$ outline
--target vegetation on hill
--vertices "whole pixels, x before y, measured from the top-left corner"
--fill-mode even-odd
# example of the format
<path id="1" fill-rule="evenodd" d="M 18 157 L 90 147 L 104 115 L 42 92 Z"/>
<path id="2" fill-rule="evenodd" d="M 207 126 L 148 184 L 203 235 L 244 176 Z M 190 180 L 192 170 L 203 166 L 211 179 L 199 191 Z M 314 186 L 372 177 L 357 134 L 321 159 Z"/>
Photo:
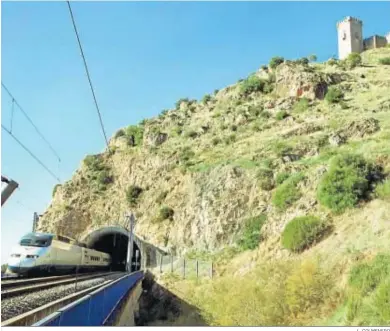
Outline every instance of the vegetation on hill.
<path id="1" fill-rule="evenodd" d="M 69 182 L 55 188 L 51 205 L 40 221 L 40 230 L 50 231 L 60 224 L 72 238 L 98 224 L 111 223 L 113 219 L 120 219 L 130 207 L 137 215 L 137 233 L 161 249 L 180 255 L 191 251 L 199 258 L 206 256 L 215 259 L 216 276 L 213 281 L 165 280 L 172 291 L 201 309 L 202 316 L 210 325 L 385 325 L 390 322 L 388 311 L 389 279 L 387 270 L 390 226 L 388 219 L 390 207 L 390 65 L 390 47 L 351 55 L 344 61 L 333 59 L 319 64 L 314 56 L 291 60 L 275 57 L 257 71 L 237 83 L 205 95 L 200 101 L 185 98 L 178 100 L 172 109 L 162 111 L 159 116 L 119 130 L 109 142 L 113 152 L 87 156 L 80 169 Z"/>

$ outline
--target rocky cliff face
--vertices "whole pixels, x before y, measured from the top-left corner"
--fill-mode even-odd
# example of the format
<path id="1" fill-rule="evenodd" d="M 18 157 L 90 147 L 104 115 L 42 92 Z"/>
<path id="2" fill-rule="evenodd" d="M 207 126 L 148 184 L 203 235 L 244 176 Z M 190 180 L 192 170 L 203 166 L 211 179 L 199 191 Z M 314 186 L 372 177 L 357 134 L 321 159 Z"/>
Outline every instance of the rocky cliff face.
<path id="1" fill-rule="evenodd" d="M 342 151 L 352 150 L 378 162 L 388 169 L 390 165 L 389 141 L 390 133 L 390 66 L 379 65 L 376 58 L 390 55 L 390 49 L 367 51 L 370 66 L 361 66 L 349 70 L 332 63 L 304 64 L 291 61 L 281 64 L 275 69 L 262 69 L 247 79 L 204 97 L 202 101 L 180 100 L 176 108 L 164 112 L 156 118 L 145 120 L 138 125 L 122 129 L 110 140 L 111 154 L 107 151 L 100 155 L 88 156 L 71 179 L 56 189 L 50 206 L 40 221 L 39 231 L 58 231 L 70 236 L 77 237 L 96 224 L 110 224 L 122 220 L 125 211 L 133 210 L 138 220 L 135 231 L 148 241 L 164 249 L 183 253 L 189 250 L 213 250 L 236 243 L 248 218 L 262 214 L 268 216 L 262 231 L 263 241 L 277 248 L 280 234 L 287 222 L 294 217 L 310 213 L 326 218 L 332 217 L 330 211 L 319 205 L 315 195 L 319 180 L 327 170 L 330 157 Z M 297 184 L 298 197 L 282 211 L 274 206 L 272 198 L 283 174 L 289 176 L 302 172 L 305 178 Z M 331 87 L 344 93 L 342 101 L 333 103 L 323 99 Z"/>

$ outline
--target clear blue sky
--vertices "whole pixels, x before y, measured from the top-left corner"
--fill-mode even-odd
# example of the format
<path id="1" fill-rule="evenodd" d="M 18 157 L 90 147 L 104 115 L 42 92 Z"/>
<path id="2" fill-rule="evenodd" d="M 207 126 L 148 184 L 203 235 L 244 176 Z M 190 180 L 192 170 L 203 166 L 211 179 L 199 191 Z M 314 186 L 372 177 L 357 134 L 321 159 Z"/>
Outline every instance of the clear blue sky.
<path id="1" fill-rule="evenodd" d="M 294 58 L 316 54 L 321 62 L 337 53 L 336 22 L 349 14 L 364 20 L 364 36 L 390 32 L 389 2 L 365 2 L 174 2 L 96 2 L 72 3 L 73 9 L 107 132 L 110 137 L 119 128 L 158 114 L 162 109 L 169 108 L 181 97 L 200 98 L 205 94 L 235 82 L 253 72 L 275 55 Z M 62 157 L 60 166 L 48 148 L 17 110 L 14 119 L 14 133 L 63 180 L 69 180 L 86 154 L 99 153 L 104 147 L 104 141 L 85 74 L 68 11 L 66 2 L 2 2 L 2 80 Z M 31 229 L 33 211 L 43 212 L 50 202 L 55 180 L 6 134 L 2 131 L 2 173 L 20 182 L 20 188 L 2 208 L 1 235 L 2 262 L 6 259 L 10 251 L 9 246 L 14 245 L 22 235 Z M 2 90 L 2 123 L 9 127 L 12 101 Z"/>

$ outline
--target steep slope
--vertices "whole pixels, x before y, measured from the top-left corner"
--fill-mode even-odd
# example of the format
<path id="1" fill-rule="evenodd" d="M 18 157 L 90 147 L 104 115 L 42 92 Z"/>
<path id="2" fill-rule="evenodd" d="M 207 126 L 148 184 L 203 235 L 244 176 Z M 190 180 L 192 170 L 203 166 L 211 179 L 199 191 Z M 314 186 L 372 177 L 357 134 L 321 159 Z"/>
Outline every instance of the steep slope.
<path id="1" fill-rule="evenodd" d="M 369 51 L 362 55 L 366 65 L 347 70 L 335 61 L 322 64 L 308 64 L 303 61 L 286 61 L 273 68 L 263 68 L 248 78 L 205 97 L 200 102 L 184 99 L 179 101 L 175 109 L 164 111 L 160 116 L 120 130 L 110 141 L 112 153 L 105 152 L 99 155 L 88 156 L 70 181 L 55 188 L 52 203 L 40 221 L 40 230 L 61 232 L 76 237 L 96 224 L 105 224 L 121 219 L 125 210 L 135 210 L 138 221 L 135 231 L 157 246 L 180 253 L 190 250 L 214 250 L 237 242 L 247 219 L 263 214 L 268 217 L 261 231 L 264 245 L 279 250 L 278 239 L 287 222 L 296 216 L 314 214 L 324 219 L 332 218 L 332 212 L 318 203 L 316 190 L 332 156 L 351 151 L 358 153 L 389 170 L 390 150 L 390 66 L 378 64 L 378 58 L 390 56 L 389 48 Z M 283 178 L 292 177 L 298 174 L 303 175 L 294 185 L 296 194 L 286 203 L 279 203 L 279 209 L 272 201 Z M 324 100 L 326 93 L 334 87 L 345 95 L 342 100 L 332 103 Z M 361 204 L 353 217 L 362 218 L 369 205 Z M 387 202 L 379 201 L 379 211 Z"/>

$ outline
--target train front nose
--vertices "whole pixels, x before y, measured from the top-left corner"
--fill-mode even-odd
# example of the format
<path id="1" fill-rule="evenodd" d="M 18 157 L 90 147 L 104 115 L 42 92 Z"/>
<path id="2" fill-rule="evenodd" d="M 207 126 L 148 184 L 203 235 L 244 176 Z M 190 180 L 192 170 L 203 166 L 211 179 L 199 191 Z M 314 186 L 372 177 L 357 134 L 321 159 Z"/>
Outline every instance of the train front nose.
<path id="1" fill-rule="evenodd" d="M 21 274 L 19 273 L 24 273 L 26 272 L 35 266 L 35 257 L 31 257 L 28 255 L 29 256 L 18 254 L 12 254 L 8 262 L 8 268 L 11 272 Z"/>

